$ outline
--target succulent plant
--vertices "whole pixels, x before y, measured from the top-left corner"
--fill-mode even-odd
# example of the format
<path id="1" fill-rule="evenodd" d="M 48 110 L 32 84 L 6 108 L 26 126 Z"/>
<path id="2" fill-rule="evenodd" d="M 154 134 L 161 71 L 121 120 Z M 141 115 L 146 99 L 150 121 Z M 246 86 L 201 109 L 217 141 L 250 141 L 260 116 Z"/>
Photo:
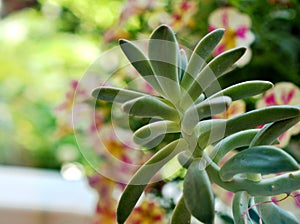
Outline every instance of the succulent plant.
<path id="1" fill-rule="evenodd" d="M 167 25 L 160 25 L 152 34 L 149 41 L 147 57 L 134 43 L 127 40 L 120 40 L 120 47 L 132 65 L 139 73 L 156 91 L 160 96 L 152 95 L 131 90 L 105 86 L 101 86 L 92 91 L 92 95 L 98 99 L 122 104 L 123 111 L 130 115 L 145 118 L 155 118 L 155 122 L 150 123 L 143 126 L 134 132 L 133 137 L 136 142 L 141 145 L 146 145 L 169 133 L 180 133 L 179 138 L 167 144 L 142 165 L 132 178 L 121 196 L 117 210 L 117 219 L 120 224 L 125 222 L 151 179 L 168 161 L 177 156 L 178 161 L 187 171 L 184 178 L 183 193 L 173 212 L 171 224 L 181 224 L 190 223 L 191 215 L 203 223 L 213 223 L 215 215 L 214 195 L 212 189 L 212 182 L 235 194 L 232 208 L 235 223 L 253 223 L 249 211 L 259 205 L 259 215 L 264 223 L 299 223 L 294 217 L 273 203 L 268 203 L 270 196 L 291 192 L 300 188 L 300 174 L 298 162 L 288 153 L 274 145 L 281 134 L 300 121 L 300 109 L 296 106 L 271 106 L 266 108 L 253 110 L 229 119 L 211 119 L 212 115 L 223 112 L 234 101 L 260 94 L 272 87 L 272 83 L 265 81 L 248 81 L 240 83 L 221 89 L 218 80 L 221 76 L 231 71 L 235 63 L 246 52 L 244 47 L 235 48 L 225 52 L 207 62 L 211 53 L 221 39 L 224 33 L 224 29 L 218 29 L 206 35 L 199 42 L 188 60 L 184 50 L 180 48 L 173 31 Z M 220 162 L 228 152 L 239 148 L 236 154 L 220 166 Z M 281 174 L 275 175 L 262 176 L 268 174 Z M 264 128 L 256 128 L 262 124 Z"/>

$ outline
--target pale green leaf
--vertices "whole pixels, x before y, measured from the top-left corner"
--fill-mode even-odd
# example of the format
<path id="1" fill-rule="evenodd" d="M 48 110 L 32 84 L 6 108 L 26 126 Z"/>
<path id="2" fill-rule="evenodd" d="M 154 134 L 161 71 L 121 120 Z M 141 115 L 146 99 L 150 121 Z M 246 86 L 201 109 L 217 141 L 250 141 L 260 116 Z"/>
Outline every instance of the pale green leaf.
<path id="1" fill-rule="evenodd" d="M 169 161 L 173 158 L 180 152 L 187 148 L 187 144 L 184 139 L 179 139 L 170 143 L 166 146 L 160 150 L 145 163 L 142 165 L 132 178 L 126 187 L 119 201 L 117 212 L 117 220 L 119 224 L 123 224 L 126 220 L 135 206 L 140 197 L 148 183 L 155 174 Z"/>
<path id="2" fill-rule="evenodd" d="M 227 51 L 216 57 L 211 61 L 203 69 L 197 76 L 194 81 L 191 85 L 186 94 L 189 95 L 184 98 L 190 98 L 194 100 L 196 100 L 199 96 L 202 93 L 215 81 L 224 74 L 245 52 L 246 49 L 243 47 L 239 47 L 241 48 L 237 48 Z"/>
<path id="3" fill-rule="evenodd" d="M 240 191 L 236 193 L 235 193 L 232 204 L 232 211 L 234 219 L 235 224 L 252 224 L 251 217 L 250 219 L 248 208 L 249 196 L 247 192 L 245 191 Z"/>
<path id="4" fill-rule="evenodd" d="M 182 165 L 181 166 L 187 169 L 189 167 L 193 160 L 192 157 L 193 159 L 191 152 L 187 151 L 185 151 L 181 152 L 180 154 L 178 154 L 177 158 L 178 162 Z"/>
<path id="5" fill-rule="evenodd" d="M 191 134 L 194 130 L 194 128 L 200 120 L 223 112 L 228 108 L 231 103 L 232 102 L 230 98 L 226 96 L 221 96 L 209 100 L 205 100 L 199 103 L 188 108 L 188 109 L 184 114 L 184 116 L 182 122 L 182 128 L 186 133 Z"/>
<path id="6" fill-rule="evenodd" d="M 138 98 L 128 101 L 122 105 L 124 112 L 128 113 L 128 114 L 140 117 L 149 118 L 162 118 L 168 120 L 177 120 L 179 119 L 177 111 L 172 107 L 158 99 L 158 98 L 151 96 L 143 96 Z"/>
<path id="7" fill-rule="evenodd" d="M 205 167 L 202 167 L 202 163 L 201 159 L 195 159 L 191 164 L 188 169 L 184 180 L 184 184 L 183 193 L 186 205 L 191 214 L 200 221 L 208 224 L 213 223 L 214 217 L 214 196 L 212 191 L 212 187 L 208 176 L 206 172 Z"/>
<path id="8" fill-rule="evenodd" d="M 172 214 L 171 220 L 171 224 L 190 224 L 191 222 L 191 215 L 189 211 L 186 206 L 185 201 L 183 195 L 178 202 Z"/>
<path id="9" fill-rule="evenodd" d="M 165 120 L 162 121 L 157 121 L 146 125 L 140 128 L 134 133 L 134 137 L 133 138 L 136 143 L 141 145 L 145 145 L 150 142 L 159 137 L 160 137 L 162 141 L 162 137 L 160 136 L 170 133 L 177 133 L 181 131 L 180 127 L 176 122 Z"/>
<path id="10" fill-rule="evenodd" d="M 92 92 L 92 96 L 96 98 L 96 99 L 103 100 L 109 102 L 114 102 L 123 103 L 130 100 L 138 98 L 139 97 L 146 96 L 148 95 L 140 92 L 114 87 L 102 86 L 101 87 L 95 88 Z"/>
<path id="11" fill-rule="evenodd" d="M 188 59 L 186 53 L 184 49 L 180 49 L 180 61 L 179 63 L 180 65 L 178 73 L 179 73 L 179 80 L 181 80 L 182 79 L 188 64 Z"/>
<path id="12" fill-rule="evenodd" d="M 124 53 L 127 57 L 130 62 L 145 80 L 159 93 L 163 95 L 164 93 L 161 88 L 155 76 L 150 64 L 149 60 L 139 48 L 133 43 L 127 40 L 121 39 L 119 42 L 121 48 Z"/>
<path id="13" fill-rule="evenodd" d="M 225 31 L 224 29 L 217 29 L 209 33 L 200 40 L 196 46 L 188 63 L 188 65 L 185 73 L 181 82 L 181 86 L 185 89 L 187 90 L 205 65 L 208 57 L 212 52 L 219 42 L 223 36 Z"/>
<path id="14" fill-rule="evenodd" d="M 255 128 L 260 125 L 291 118 L 299 116 L 300 112 L 299 108 L 295 106 L 271 106 L 265 108 L 257 109 L 234 117 L 228 120 L 217 123 L 213 126 L 211 130 L 208 128 L 202 131 L 198 130 L 199 125 L 196 126 L 196 132 L 198 132 L 199 139 L 198 144 L 199 142 L 200 147 L 205 148 L 209 144 L 213 143 L 227 136 L 232 134 L 246 129 Z"/>
<path id="15" fill-rule="evenodd" d="M 271 82 L 265 81 L 246 81 L 231 86 L 216 93 L 210 96 L 210 95 L 206 93 L 206 97 L 212 98 L 220 96 L 229 96 L 233 101 L 250 97 L 260 94 L 271 88 L 272 88 L 273 84 Z"/>
<path id="16" fill-rule="evenodd" d="M 214 148 L 210 154 L 210 157 L 213 158 L 213 161 L 218 164 L 223 157 L 230 151 L 244 146 L 249 146 L 254 137 L 256 136 L 259 131 L 259 129 L 248 129 L 250 130 L 246 130 L 235 133 L 223 139 L 214 146 Z"/>
<path id="17" fill-rule="evenodd" d="M 299 166 L 296 160 L 290 155 L 281 149 L 271 146 L 256 146 L 245 150 L 240 152 L 231 158 L 221 167 L 220 172 L 220 176 L 223 181 L 227 181 L 231 179 L 234 175 L 239 174 L 245 173 L 252 174 L 250 173 L 266 174 L 270 174 L 288 171 L 298 170 Z"/>
<path id="18" fill-rule="evenodd" d="M 166 25 L 161 25 L 153 32 L 150 38 L 148 52 L 151 66 L 154 72 L 155 76 L 168 99 L 175 103 L 177 102 L 180 95 L 180 91 L 178 73 L 178 66 L 179 47 L 174 33 L 171 28 Z"/>
<path id="19" fill-rule="evenodd" d="M 296 117 L 280 121 L 275 122 L 264 126 L 261 130 L 255 137 L 251 143 L 251 146 L 262 145 L 267 145 L 271 144 L 283 133 L 289 129 L 300 121 L 300 116 L 298 116 Z"/>
<path id="20" fill-rule="evenodd" d="M 255 197 L 255 202 L 257 203 L 261 202 L 261 203 L 258 208 L 260 212 L 262 220 L 263 220 L 264 224 L 299 224 L 300 222 L 292 215 L 286 211 L 279 207 L 275 204 L 269 200 L 267 201 L 264 200 L 267 198 L 263 197 Z"/>

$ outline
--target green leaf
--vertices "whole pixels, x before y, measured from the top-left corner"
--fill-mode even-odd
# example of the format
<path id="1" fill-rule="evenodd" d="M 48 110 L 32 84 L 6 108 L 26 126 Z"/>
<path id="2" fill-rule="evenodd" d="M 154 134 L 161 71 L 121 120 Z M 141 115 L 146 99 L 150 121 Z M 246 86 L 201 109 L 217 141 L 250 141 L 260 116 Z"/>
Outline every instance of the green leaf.
<path id="1" fill-rule="evenodd" d="M 185 89 L 187 90 L 196 78 L 197 76 L 205 65 L 208 57 L 217 45 L 223 36 L 225 31 L 224 29 L 217 29 L 209 33 L 200 40 L 196 46 L 189 61 L 186 71 L 181 82 L 181 86 Z"/>
<path id="2" fill-rule="evenodd" d="M 183 193 L 186 205 L 191 214 L 200 221 L 208 224 L 213 223 L 214 217 L 214 197 L 210 181 L 205 169 L 202 165 L 203 161 L 200 159 L 195 159 L 191 164 L 188 169 L 186 175 L 184 179 L 184 184 Z"/>
<path id="3" fill-rule="evenodd" d="M 300 121 L 300 116 L 299 116 L 297 117 L 296 117 L 280 121 L 274 122 L 270 124 L 264 126 L 261 130 L 255 137 L 251 143 L 251 146 L 263 145 L 267 145 L 271 144 L 283 133 L 289 129 Z"/>
<path id="4" fill-rule="evenodd" d="M 210 95 L 206 93 L 206 97 L 212 98 L 222 96 L 228 96 L 234 101 L 240 99 L 242 99 L 258 95 L 273 87 L 273 83 L 266 81 L 247 81 L 233 85 L 214 94 L 210 96 Z"/>
<path id="5" fill-rule="evenodd" d="M 203 69 L 197 76 L 191 86 L 188 90 L 186 94 L 185 98 L 190 98 L 194 100 L 196 100 L 199 96 L 202 93 L 215 81 L 224 74 L 245 52 L 246 48 L 242 47 L 238 48 L 236 48 L 225 52 L 216 57 L 211 61 Z"/>
<path id="6" fill-rule="evenodd" d="M 128 114 L 140 117 L 149 118 L 162 118 L 168 120 L 179 120 L 179 116 L 176 110 L 172 107 L 171 107 L 157 98 L 149 95 L 150 96 L 144 96 L 128 101 L 122 105 L 124 112 L 128 113 Z"/>
<path id="7" fill-rule="evenodd" d="M 199 130 L 196 130 L 199 138 L 198 143 L 200 147 L 205 148 L 209 144 L 211 144 L 227 136 L 232 134 L 246 129 L 255 128 L 260 125 L 291 118 L 299 116 L 300 112 L 299 108 L 295 106 L 272 106 L 264 108 L 257 109 L 234 117 L 228 120 L 221 122 L 211 127 L 215 128 L 212 130 L 208 129 L 203 131 Z M 196 129 L 200 126 L 197 124 Z"/>
<path id="8" fill-rule="evenodd" d="M 228 120 L 227 125 L 226 131 L 227 135 L 243 129 L 256 127 L 262 124 L 266 124 L 272 122 L 283 120 L 290 118 L 292 118 L 300 115 L 300 111 L 298 107 L 292 106 L 271 106 L 264 108 L 258 109 L 239 115 Z"/>
<path id="9" fill-rule="evenodd" d="M 191 222 L 191 215 L 189 211 L 186 206 L 185 201 L 183 195 L 178 202 L 173 212 L 171 219 L 171 224 L 190 224 Z"/>
<path id="10" fill-rule="evenodd" d="M 174 33 L 171 28 L 166 25 L 161 25 L 153 32 L 150 38 L 148 51 L 150 62 L 157 80 L 169 100 L 175 103 L 179 100 L 180 92 L 178 74 L 178 63 L 179 47 Z"/>
<path id="11" fill-rule="evenodd" d="M 127 57 L 130 62 L 145 80 L 159 93 L 163 96 L 164 93 L 161 88 L 156 78 L 149 62 L 149 60 L 144 54 L 136 45 L 131 42 L 127 40 L 121 39 L 119 42 L 121 48 L 124 53 Z"/>
<path id="12" fill-rule="evenodd" d="M 100 86 L 102 87 L 95 88 L 92 92 L 92 96 L 96 98 L 96 99 L 103 100 L 109 102 L 114 102 L 123 103 L 133 99 L 135 99 L 139 97 L 146 96 L 148 95 L 140 92 L 119 88 L 104 86 Z"/>
<path id="13" fill-rule="evenodd" d="M 179 80 L 181 80 L 182 79 L 188 64 L 188 61 L 186 53 L 184 49 L 180 49 L 180 63 L 179 63 L 180 65 L 178 73 L 179 73 Z"/>
<path id="14" fill-rule="evenodd" d="M 142 165 L 132 178 L 126 187 L 119 201 L 117 212 L 117 220 L 119 224 L 123 224 L 126 220 L 130 214 L 140 197 L 148 183 L 155 174 L 169 161 L 173 158 L 180 152 L 188 147 L 187 142 L 183 139 L 179 139 L 170 143 L 158 152 L 144 164 Z"/>
<path id="15" fill-rule="evenodd" d="M 239 174 L 246 173 L 250 174 L 252 173 L 269 174 L 290 171 L 298 170 L 299 166 L 296 160 L 290 155 L 283 150 L 272 146 L 257 146 L 245 150 L 237 154 L 231 158 L 221 167 L 220 172 L 220 176 L 223 181 L 227 181 L 231 179 L 234 175 Z"/>
<path id="16" fill-rule="evenodd" d="M 262 202 L 258 207 L 259 211 L 260 210 L 262 221 L 263 219 L 264 224 L 299 224 L 300 222 L 292 215 L 286 211 L 282 209 L 276 205 L 272 202 L 268 200 L 268 202 L 265 201 L 266 198 L 264 197 L 255 197 L 255 202 L 257 203 Z"/>
<path id="17" fill-rule="evenodd" d="M 235 192 L 234 198 L 232 204 L 232 210 L 235 224 L 252 224 L 251 218 L 250 218 L 248 210 L 249 195 L 248 194 L 246 191 L 240 191 L 236 193 Z"/>
<path id="18" fill-rule="evenodd" d="M 230 151 L 239 148 L 239 147 L 248 146 L 259 131 L 259 129 L 248 129 L 250 130 L 246 130 L 235 133 L 223 139 L 215 145 L 213 150 L 211 151 L 210 156 L 213 160 L 214 162 L 218 164 L 223 157 Z"/>
<path id="19" fill-rule="evenodd" d="M 167 134 L 168 133 L 177 133 L 181 131 L 180 127 L 179 126 L 176 122 L 165 120 L 161 121 L 157 121 L 144 126 L 139 129 L 134 133 L 134 137 L 133 138 L 136 143 L 141 145 L 145 145 L 157 138 L 160 137 L 162 138 L 160 139 L 161 141 L 163 137 L 160 136 Z"/>
<path id="20" fill-rule="evenodd" d="M 184 151 L 180 153 L 179 153 L 177 157 L 178 162 L 182 165 L 181 166 L 185 168 L 185 169 L 189 169 L 188 168 L 192 162 L 193 161 L 192 157 L 193 158 L 191 153 L 188 151 Z"/>
<path id="21" fill-rule="evenodd" d="M 206 148 L 208 144 L 213 143 L 225 137 L 226 126 L 227 120 L 225 119 L 213 119 L 209 120 L 205 120 L 201 121 L 196 125 L 195 130 L 196 135 L 198 138 L 198 144 L 202 149 Z"/>
<path id="22" fill-rule="evenodd" d="M 223 181 L 220 177 L 220 168 L 212 163 L 206 168 L 210 178 L 212 182 L 213 182 L 225 189 L 232 192 L 244 191 L 246 189 L 249 194 L 253 196 L 270 196 L 289 193 L 300 189 L 300 170 L 295 171 L 284 174 L 278 176 L 274 176 L 269 178 L 264 178 L 259 181 L 254 181 L 243 178 L 236 177 L 231 181 Z"/>
<path id="23" fill-rule="evenodd" d="M 182 122 L 182 127 L 183 131 L 189 134 L 193 134 L 191 133 L 194 132 L 194 128 L 197 124 L 199 121 L 203 119 L 225 111 L 229 106 L 232 102 L 230 98 L 226 96 L 222 96 L 212 99 L 203 101 L 198 104 L 190 106 L 188 109 L 184 114 L 184 116 Z"/>

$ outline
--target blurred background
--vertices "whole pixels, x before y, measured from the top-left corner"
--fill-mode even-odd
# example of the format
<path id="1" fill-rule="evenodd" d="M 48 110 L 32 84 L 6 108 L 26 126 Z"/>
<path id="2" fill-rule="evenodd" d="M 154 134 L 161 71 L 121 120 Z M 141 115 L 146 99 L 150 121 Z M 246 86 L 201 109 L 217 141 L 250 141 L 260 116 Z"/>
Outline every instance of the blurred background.
<path id="1" fill-rule="evenodd" d="M 7 167 L 16 167 L 19 174 L 19 168 L 37 168 L 62 175 L 63 180 L 80 180 L 84 175 L 87 183 L 99 192 L 105 187 L 112 185 L 121 191 L 124 186 L 112 182 L 98 175 L 82 155 L 76 142 L 71 120 L 74 91 L 81 92 L 77 88 L 80 80 L 92 63 L 104 52 L 118 45 L 118 39 L 123 38 L 133 40 L 148 38 L 154 28 L 163 23 L 170 25 L 175 32 L 180 44 L 185 47 L 192 49 L 201 37 L 215 28 L 223 27 L 227 30 L 224 39 L 214 54 L 218 54 L 229 48 L 242 45 L 248 48 L 247 56 L 240 61 L 236 70 L 220 79 L 223 87 L 242 81 L 259 79 L 271 81 L 281 86 L 274 94 L 281 99 L 272 104 L 300 104 L 300 3 L 296 0 L 176 0 L 95 0 L 91 1 L 81 0 L 1 0 L 0 5 L 1 15 L 0 26 L 0 163 L 4 170 L 0 171 L 4 176 Z M 152 223 L 164 223 L 169 211 L 173 208 L 180 188 L 180 172 L 170 179 L 174 186 L 168 185 L 163 181 L 153 187 L 145 201 L 149 207 L 154 202 L 158 207 Z M 115 192 L 109 192 L 107 197 L 99 195 L 90 200 L 90 215 L 94 217 L 91 222 L 96 223 L 115 223 L 115 202 L 118 197 Z M 299 139 L 299 129 L 290 133 L 282 146 L 299 160 L 300 156 Z M 98 122 L 95 127 L 98 132 L 110 122 L 105 117 L 110 105 L 98 103 L 97 108 Z M 263 95 L 258 98 L 245 100 L 245 110 L 263 106 L 258 100 L 264 100 Z M 125 83 L 137 73 L 128 74 L 123 70 L 120 82 Z M 224 223 L 231 223 L 230 214 L 226 213 L 219 215 Z M 105 163 L 105 157 L 94 152 L 100 167 Z M 294 91 L 287 100 L 283 101 L 284 90 Z M 133 219 L 139 219 L 143 211 L 139 210 Z M 112 143 L 112 151 L 121 146 Z M 105 67 L 98 75 L 104 75 Z M 140 89 L 147 91 L 141 83 Z M 161 217 L 153 222 L 155 216 Z M 4 194 L 0 187 L 0 195 Z M 169 194 L 168 188 L 174 193 Z M 105 204 L 104 200 L 111 201 Z"/>

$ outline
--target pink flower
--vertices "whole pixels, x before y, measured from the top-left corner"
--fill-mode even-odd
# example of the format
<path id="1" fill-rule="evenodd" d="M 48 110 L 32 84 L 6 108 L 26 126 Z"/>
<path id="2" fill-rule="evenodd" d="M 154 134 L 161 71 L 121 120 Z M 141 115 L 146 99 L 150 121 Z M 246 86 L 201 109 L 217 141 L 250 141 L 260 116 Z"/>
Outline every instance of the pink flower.
<path id="1" fill-rule="evenodd" d="M 235 47 L 242 46 L 248 47 L 255 40 L 254 34 L 250 31 L 251 25 L 251 21 L 250 17 L 246 14 L 242 14 L 236 9 L 232 7 L 221 8 L 216 10 L 212 12 L 209 18 L 209 30 L 211 31 L 217 28 L 225 28 L 226 31 L 223 38 L 220 43 L 215 50 L 214 54 L 217 55 L 225 51 Z M 248 48 L 245 54 L 237 63 L 238 66 L 242 66 L 246 64 L 250 61 L 251 57 L 251 50 Z"/>
<path id="2" fill-rule="evenodd" d="M 83 115 L 90 114 L 91 110 L 91 109 L 84 101 L 88 96 L 88 94 L 86 90 L 78 88 L 79 84 L 77 80 L 74 80 L 70 82 L 70 88 L 67 92 L 65 97 L 65 101 L 61 104 L 56 107 L 54 111 L 57 117 L 58 135 L 59 136 L 63 136 L 67 134 L 73 133 L 73 122 L 77 122 L 72 120 L 72 115 L 73 112 L 79 115 Z M 76 98 L 75 100 L 75 96 L 76 94 Z"/>
<path id="3" fill-rule="evenodd" d="M 140 0 L 129 0 L 125 1 L 124 7 L 116 24 L 110 29 L 106 32 L 104 36 L 104 40 L 105 42 L 109 42 L 120 39 L 121 38 L 128 39 L 131 35 L 126 28 L 125 23 L 126 23 L 131 19 L 142 14 L 146 13 L 146 12 L 151 10 L 156 7 L 158 3 L 157 0 L 146 0 L 148 1 Z"/>
<path id="4" fill-rule="evenodd" d="M 117 199 L 115 198 L 113 194 L 115 189 L 119 188 L 119 185 L 115 182 L 98 174 L 95 174 L 91 176 L 90 175 L 89 180 L 90 186 L 94 188 L 97 192 L 99 196 L 98 204 L 97 205 L 95 214 L 93 218 L 93 224 L 101 224 L 103 223 L 112 224 L 116 223 L 116 217 Z"/>
<path id="5" fill-rule="evenodd" d="M 192 1 L 184 0 L 179 2 L 174 6 L 174 7 L 169 24 L 170 24 L 174 31 L 178 31 L 186 27 L 190 27 L 195 25 L 195 21 L 193 19 L 194 14 L 197 12 L 197 3 L 196 1 Z"/>
<path id="6" fill-rule="evenodd" d="M 297 86 L 292 83 L 286 82 L 280 82 L 276 84 L 275 84 L 274 88 L 271 89 L 266 92 L 261 99 L 257 102 L 256 106 L 257 108 L 261 108 L 269 106 L 280 105 L 295 105 L 300 104 L 300 90 Z M 297 124 L 284 133 L 279 137 L 280 147 L 283 147 L 287 145 L 292 135 L 297 135 L 300 131 L 300 123 L 297 123 Z"/>

